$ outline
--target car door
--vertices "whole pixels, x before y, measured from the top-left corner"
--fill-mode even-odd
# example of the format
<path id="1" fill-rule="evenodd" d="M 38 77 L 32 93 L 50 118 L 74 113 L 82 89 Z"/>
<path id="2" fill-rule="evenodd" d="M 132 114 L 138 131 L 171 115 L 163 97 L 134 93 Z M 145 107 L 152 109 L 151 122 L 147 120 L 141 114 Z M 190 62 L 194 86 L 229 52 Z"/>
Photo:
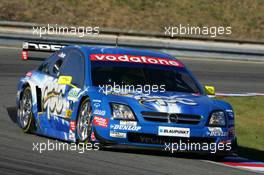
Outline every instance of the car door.
<path id="1" fill-rule="evenodd" d="M 79 50 L 75 49 L 69 49 L 67 53 L 62 61 L 57 60 L 52 69 L 55 78 L 52 85 L 54 90 L 55 90 L 54 95 L 58 95 L 54 98 L 54 101 L 50 101 L 49 108 L 47 108 L 48 111 L 54 119 L 58 119 L 51 124 L 56 130 L 60 130 L 67 131 L 68 129 L 69 128 L 65 127 L 63 121 L 65 120 L 69 120 L 71 116 L 69 116 L 67 111 L 71 111 L 73 110 L 70 104 L 73 100 L 74 102 L 74 97 L 73 92 L 77 93 L 83 88 L 84 84 L 84 74 L 85 76 L 84 67 L 84 58 L 82 54 Z M 62 85 L 58 84 L 58 80 L 59 76 L 69 76 L 73 77 L 71 83 L 74 87 L 67 85 Z"/>
<path id="2" fill-rule="evenodd" d="M 63 85 L 59 85 L 57 82 L 59 74 L 60 69 L 63 63 L 68 52 L 66 48 L 64 51 L 60 51 L 54 54 L 50 60 L 46 71 L 43 79 L 42 80 L 41 86 L 42 110 L 46 115 L 47 119 L 50 120 L 52 116 L 53 117 L 63 117 L 63 109 L 68 104 L 63 100 L 63 96 L 65 95 L 67 86 Z"/>
<path id="3" fill-rule="evenodd" d="M 70 108 L 70 102 L 68 98 L 67 99 L 69 92 L 73 89 L 71 86 L 58 84 L 58 80 L 59 76 L 72 76 L 72 84 L 80 89 L 84 86 L 84 59 L 82 54 L 79 50 L 71 48 L 66 48 L 54 54 L 50 60 L 48 66 L 43 65 L 43 71 L 45 78 L 43 78 L 41 89 L 42 106 L 42 110 L 45 115 L 43 115 L 42 122 L 46 127 L 50 127 L 56 130 L 64 131 L 68 131 L 67 121 L 66 123 L 65 120 L 69 120 L 69 115 L 68 117 L 67 112 Z"/>
<path id="4" fill-rule="evenodd" d="M 38 110 L 38 117 L 37 124 L 43 134 L 51 136 L 54 136 L 54 132 L 50 130 L 52 128 L 58 130 L 66 130 L 67 126 L 61 127 L 60 123 L 66 123 L 62 120 L 64 116 L 63 110 L 68 106 L 67 100 L 66 102 L 63 97 L 67 91 L 67 87 L 64 85 L 59 85 L 57 82 L 59 74 L 60 69 L 69 52 L 68 48 L 61 51 L 53 53 L 46 61 L 44 61 L 38 69 L 38 83 L 36 87 L 37 92 Z"/>

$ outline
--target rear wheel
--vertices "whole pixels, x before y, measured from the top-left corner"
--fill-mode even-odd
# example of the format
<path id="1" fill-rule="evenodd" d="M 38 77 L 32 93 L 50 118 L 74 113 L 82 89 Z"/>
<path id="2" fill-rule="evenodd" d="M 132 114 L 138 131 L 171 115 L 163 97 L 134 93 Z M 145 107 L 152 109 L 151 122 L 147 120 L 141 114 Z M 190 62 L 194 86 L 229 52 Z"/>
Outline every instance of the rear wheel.
<path id="1" fill-rule="evenodd" d="M 92 123 L 91 119 L 92 113 L 91 104 L 89 98 L 85 98 L 87 99 L 83 100 L 79 109 L 78 117 L 77 122 L 77 128 L 76 126 L 78 138 L 77 141 L 79 143 L 86 143 L 90 142 L 90 139 L 92 127 Z"/>
<path id="2" fill-rule="evenodd" d="M 33 132 L 34 128 L 34 121 L 32 109 L 32 96 L 30 87 L 26 87 L 23 91 L 21 96 L 18 109 L 18 113 L 17 118 L 19 126 L 22 128 L 23 132 L 28 133 Z"/>

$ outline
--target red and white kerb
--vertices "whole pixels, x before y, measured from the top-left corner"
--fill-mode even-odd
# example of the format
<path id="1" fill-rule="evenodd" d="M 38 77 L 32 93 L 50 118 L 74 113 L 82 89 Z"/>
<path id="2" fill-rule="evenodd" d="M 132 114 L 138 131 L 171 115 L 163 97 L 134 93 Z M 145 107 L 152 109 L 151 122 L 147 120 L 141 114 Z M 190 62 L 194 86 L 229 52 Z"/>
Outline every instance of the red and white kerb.
<path id="1" fill-rule="evenodd" d="M 24 51 L 23 49 L 22 54 L 22 60 L 27 60 L 28 58 L 28 51 Z"/>
<path id="2" fill-rule="evenodd" d="M 136 63 L 143 64 L 152 64 L 170 66 L 183 67 L 183 66 L 179 61 L 165 58 L 158 58 L 146 56 L 137 56 L 131 55 L 113 54 L 91 54 L 90 56 L 90 60 L 93 61 L 103 61 L 122 62 Z"/>

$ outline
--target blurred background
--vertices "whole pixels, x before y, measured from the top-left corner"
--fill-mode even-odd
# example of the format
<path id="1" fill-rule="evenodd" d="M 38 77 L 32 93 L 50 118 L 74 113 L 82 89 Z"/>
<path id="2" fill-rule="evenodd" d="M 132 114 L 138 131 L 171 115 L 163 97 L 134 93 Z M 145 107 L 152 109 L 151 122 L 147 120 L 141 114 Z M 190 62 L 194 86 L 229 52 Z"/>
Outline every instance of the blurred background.
<path id="1" fill-rule="evenodd" d="M 66 25 L 93 26 L 99 26 L 102 28 L 109 28 L 127 30 L 153 32 L 164 32 L 164 26 L 174 26 L 180 24 L 194 26 L 232 26 L 232 35 L 228 35 L 228 37 L 236 39 L 264 41 L 264 0 L 216 0 L 212 1 L 204 0 L 182 0 L 178 1 L 172 0 L 108 0 L 60 0 L 56 1 L 52 0 L 1 0 L 0 7 L 0 20 L 17 21 Z"/>

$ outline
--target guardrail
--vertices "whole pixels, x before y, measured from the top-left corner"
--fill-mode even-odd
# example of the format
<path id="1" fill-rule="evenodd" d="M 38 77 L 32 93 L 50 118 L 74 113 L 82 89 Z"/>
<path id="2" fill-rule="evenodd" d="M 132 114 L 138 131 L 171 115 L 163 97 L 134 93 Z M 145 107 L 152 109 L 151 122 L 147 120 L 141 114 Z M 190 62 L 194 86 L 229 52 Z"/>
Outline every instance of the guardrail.
<path id="1" fill-rule="evenodd" d="M 165 33 L 155 32 L 149 32 L 130 30 L 125 30 L 106 28 L 104 28 L 100 30 L 101 35 L 102 34 L 119 35 L 146 37 L 165 38 L 169 39 L 173 39 L 192 40 L 206 41 L 221 42 L 233 43 L 248 44 L 264 44 L 264 41 L 246 40 L 231 39 L 226 37 L 214 37 L 214 38 L 206 36 L 198 35 L 180 35 L 173 37 L 163 34 Z M 9 27 L 24 28 L 28 28 L 32 29 L 34 27 L 39 26 L 37 27 L 46 26 L 46 24 L 30 23 L 22 22 L 6 21 L 0 21 L 0 27 Z"/>
<path id="2" fill-rule="evenodd" d="M 8 42 L 13 42 L 22 43 L 22 41 L 33 41 L 59 43 L 72 44 L 95 45 L 100 45 L 115 46 L 118 37 L 118 46 L 124 47 L 145 48 L 158 50 L 182 57 L 197 57 L 229 59 L 251 60 L 264 61 L 264 42 L 244 41 L 216 38 L 212 39 L 212 38 L 196 36 L 180 36 L 176 38 L 171 38 L 160 33 L 149 33 L 108 29 L 100 29 L 100 34 L 96 36 L 89 36 L 81 38 L 75 36 L 57 35 L 45 35 L 41 38 L 33 34 L 33 27 L 42 26 L 47 26 L 42 24 L 18 22 L 0 21 L 0 44 L 4 45 Z"/>

